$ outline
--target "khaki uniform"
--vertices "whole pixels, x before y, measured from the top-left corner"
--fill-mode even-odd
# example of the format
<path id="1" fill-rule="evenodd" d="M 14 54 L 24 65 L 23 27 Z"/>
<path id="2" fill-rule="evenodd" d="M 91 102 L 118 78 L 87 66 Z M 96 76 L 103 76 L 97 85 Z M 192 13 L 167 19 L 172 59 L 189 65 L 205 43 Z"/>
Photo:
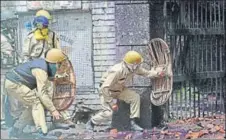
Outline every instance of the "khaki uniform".
<path id="1" fill-rule="evenodd" d="M 61 49 L 60 46 L 59 37 L 53 31 L 49 31 L 48 36 L 48 40 L 36 40 L 33 33 L 30 33 L 27 37 L 24 42 L 23 51 L 23 55 L 25 60 L 31 58 L 29 59 L 40 58 L 44 58 L 44 55 L 47 50 L 52 48 L 56 48 Z"/>
<path id="2" fill-rule="evenodd" d="M 25 40 L 23 50 L 23 54 L 25 61 L 31 60 L 37 58 L 44 58 L 44 55 L 47 50 L 53 48 L 59 48 L 60 50 L 60 45 L 59 38 L 56 34 L 51 31 L 49 31 L 48 36 L 49 34 L 48 40 L 36 40 L 33 33 L 30 33 Z M 48 97 L 52 99 L 53 95 L 53 83 L 47 80 L 46 83 L 48 85 L 48 93 L 47 91 Z M 71 117 L 68 111 L 66 110 L 64 111 L 60 111 L 60 113 L 62 117 L 62 119 L 57 121 L 62 121 L 70 119 Z M 24 120 L 29 120 L 26 118 L 32 118 L 30 113 L 26 113 L 24 114 L 23 114 Z M 18 116 L 18 111 L 16 112 L 11 110 L 11 115 L 14 116 Z M 16 105 L 15 100 L 12 104 L 10 101 L 11 108 L 14 108 L 14 111 Z M 19 110 L 19 107 L 16 109 Z M 43 78 L 42 80 L 44 80 Z M 21 110 L 20 112 L 22 112 Z"/>
<path id="3" fill-rule="evenodd" d="M 48 34 L 48 40 L 36 40 L 33 33 L 29 34 L 27 38 L 25 40 L 23 50 L 23 54 L 25 58 L 25 60 L 29 58 L 33 59 L 36 58 L 44 58 L 44 55 L 47 50 L 52 48 L 56 48 L 61 49 L 60 44 L 59 38 L 57 34 L 54 32 L 50 30 Z M 63 120 L 67 120 L 71 118 L 71 117 L 68 111 L 66 110 L 64 111 L 60 111 L 60 113 L 62 116 Z M 49 92 L 49 97 L 51 97 L 52 99 L 53 93 L 53 84 L 52 82 L 47 84 L 51 85 L 50 86 L 49 88 L 51 88 L 48 90 L 52 92 Z"/>
<path id="4" fill-rule="evenodd" d="M 129 70 L 123 62 L 120 63 L 115 65 L 109 70 L 105 73 L 101 79 L 102 86 L 99 88 L 101 105 L 102 105 L 102 110 L 94 116 L 91 119 L 94 124 L 100 124 L 104 122 L 112 119 L 112 114 L 113 112 L 109 104 L 114 98 L 122 100 L 129 104 L 130 104 L 130 118 L 139 118 L 140 116 L 140 96 L 136 92 L 125 87 L 125 84 L 127 80 L 131 80 L 134 74 L 152 78 L 153 77 L 158 77 L 158 72 L 162 71 L 160 69 L 156 71 L 155 70 L 151 70 L 149 71 L 141 67 L 141 66 L 137 68 L 134 72 L 130 72 Z"/>
<path id="5" fill-rule="evenodd" d="M 14 125 L 14 127 L 20 128 L 24 128 L 28 123 L 32 121 L 32 119 L 31 115 L 33 116 L 34 122 L 37 128 L 41 128 L 44 133 L 48 132 L 47 131 L 47 127 L 45 118 L 44 107 L 48 109 L 51 112 L 55 111 L 56 109 L 54 106 L 52 101 L 48 94 L 48 84 L 49 82 L 47 73 L 44 70 L 36 68 L 32 70 L 32 75 L 36 77 L 37 87 L 37 89 L 33 90 L 32 90 L 26 86 L 20 83 L 16 83 L 12 82 L 11 81 L 6 79 L 5 82 L 5 89 L 8 95 L 16 99 L 22 103 L 25 107 L 26 108 L 22 113 L 18 120 Z"/>

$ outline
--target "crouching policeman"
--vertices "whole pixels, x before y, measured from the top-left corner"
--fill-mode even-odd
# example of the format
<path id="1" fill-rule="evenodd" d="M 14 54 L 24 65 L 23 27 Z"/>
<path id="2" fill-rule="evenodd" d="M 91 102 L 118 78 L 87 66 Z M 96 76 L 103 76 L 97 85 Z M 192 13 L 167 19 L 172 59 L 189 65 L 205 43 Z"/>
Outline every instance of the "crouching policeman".
<path id="1" fill-rule="evenodd" d="M 135 51 L 130 51 L 125 54 L 123 61 L 120 63 L 116 64 L 111 68 L 103 75 L 101 79 L 99 91 L 100 99 L 102 107 L 102 108 L 99 113 L 91 117 L 91 118 L 87 123 L 85 128 L 89 131 L 93 131 L 94 127 L 94 125 L 99 125 L 102 123 L 110 120 L 111 122 L 113 111 L 118 111 L 117 100 L 122 100 L 126 102 L 126 103 L 130 104 L 130 117 L 131 129 L 135 131 L 143 131 L 143 128 L 142 128 L 137 124 L 135 120 L 140 118 L 140 96 L 134 91 L 127 88 L 126 85 L 127 81 L 130 81 L 135 74 L 151 78 L 157 77 L 165 75 L 165 71 L 161 68 L 154 70 L 155 69 L 147 70 L 140 66 L 142 65 L 143 60 L 142 56 L 137 52 Z"/>
<path id="2" fill-rule="evenodd" d="M 60 64 L 65 60 L 69 58 L 59 49 L 49 49 L 45 54 L 45 58 L 34 59 L 25 63 L 19 65 L 7 73 L 6 76 L 4 85 L 8 95 L 20 101 L 26 108 L 19 117 L 19 118 L 15 123 L 12 129 L 9 134 L 10 137 L 17 137 L 23 134 L 23 128 L 27 125 L 29 121 L 34 121 L 35 125 L 37 129 L 41 134 L 46 135 L 48 131 L 45 118 L 44 107 L 51 112 L 52 116 L 56 119 L 60 119 L 61 115 L 56 109 L 51 99 L 48 94 L 48 88 L 49 84 L 48 80 L 54 77 Z M 32 119 L 31 114 L 33 117 Z"/>

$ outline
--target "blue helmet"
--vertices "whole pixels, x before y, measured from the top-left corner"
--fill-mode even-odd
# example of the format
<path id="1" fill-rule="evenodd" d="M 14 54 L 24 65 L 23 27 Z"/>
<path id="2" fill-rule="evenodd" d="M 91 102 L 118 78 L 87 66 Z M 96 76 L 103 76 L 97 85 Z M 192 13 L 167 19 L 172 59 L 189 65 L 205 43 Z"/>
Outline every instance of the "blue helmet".
<path id="1" fill-rule="evenodd" d="M 39 17 L 35 17 L 33 23 L 34 26 L 38 28 L 48 27 L 49 23 L 48 19 L 46 17 L 42 16 L 37 16 Z"/>

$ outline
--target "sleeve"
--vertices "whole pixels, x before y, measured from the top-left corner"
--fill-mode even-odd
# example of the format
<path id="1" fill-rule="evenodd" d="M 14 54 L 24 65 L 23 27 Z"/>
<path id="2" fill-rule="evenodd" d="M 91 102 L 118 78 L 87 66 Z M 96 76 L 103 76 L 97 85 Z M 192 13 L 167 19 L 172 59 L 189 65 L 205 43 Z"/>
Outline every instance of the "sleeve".
<path id="1" fill-rule="evenodd" d="M 49 87 L 45 86 L 49 84 L 46 84 L 48 79 L 47 73 L 43 70 L 37 68 L 32 70 L 32 74 L 36 77 L 37 85 L 37 95 L 41 101 L 44 106 L 51 112 L 55 111 L 56 110 L 55 106 L 54 106 L 52 101 L 47 92 L 48 92 L 48 88 Z"/>
<path id="2" fill-rule="evenodd" d="M 142 67 L 139 67 L 137 71 L 136 70 L 136 74 L 147 77 L 152 78 L 158 77 L 159 76 L 158 73 L 159 71 L 160 73 L 159 69 L 155 70 L 152 68 L 151 70 L 147 70 Z"/>
<path id="3" fill-rule="evenodd" d="M 115 72 L 109 72 L 109 74 L 108 74 L 106 79 L 105 80 L 105 81 L 102 85 L 103 94 L 105 102 L 109 103 L 112 102 L 113 98 L 111 95 L 112 95 L 110 89 L 110 87 L 114 85 L 117 81 L 118 80 L 118 76 L 117 72 L 113 71 Z"/>

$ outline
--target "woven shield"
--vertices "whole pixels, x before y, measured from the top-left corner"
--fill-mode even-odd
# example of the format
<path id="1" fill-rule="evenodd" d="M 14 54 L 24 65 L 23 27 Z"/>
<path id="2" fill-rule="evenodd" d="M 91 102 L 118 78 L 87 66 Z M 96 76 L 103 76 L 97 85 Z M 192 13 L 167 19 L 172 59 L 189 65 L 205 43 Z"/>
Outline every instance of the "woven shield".
<path id="1" fill-rule="evenodd" d="M 58 111 L 62 111 L 68 109 L 74 101 L 76 92 L 76 81 L 73 67 L 70 61 L 71 60 L 66 60 L 64 61 L 63 61 L 59 68 L 57 70 L 55 78 L 53 84 L 54 82 L 54 84 L 53 103 L 56 108 Z"/>
<path id="2" fill-rule="evenodd" d="M 167 74 L 167 76 L 163 77 L 154 78 L 152 79 L 152 83 L 153 89 L 151 94 L 150 95 L 150 99 L 153 105 L 160 106 L 166 103 L 170 97 L 172 92 L 173 81 L 172 64 L 170 52 L 170 50 L 168 46 L 165 41 L 159 38 L 155 38 L 151 40 L 148 45 L 149 56 L 151 60 L 153 68 L 155 68 L 155 69 L 159 67 L 163 68 Z"/>

